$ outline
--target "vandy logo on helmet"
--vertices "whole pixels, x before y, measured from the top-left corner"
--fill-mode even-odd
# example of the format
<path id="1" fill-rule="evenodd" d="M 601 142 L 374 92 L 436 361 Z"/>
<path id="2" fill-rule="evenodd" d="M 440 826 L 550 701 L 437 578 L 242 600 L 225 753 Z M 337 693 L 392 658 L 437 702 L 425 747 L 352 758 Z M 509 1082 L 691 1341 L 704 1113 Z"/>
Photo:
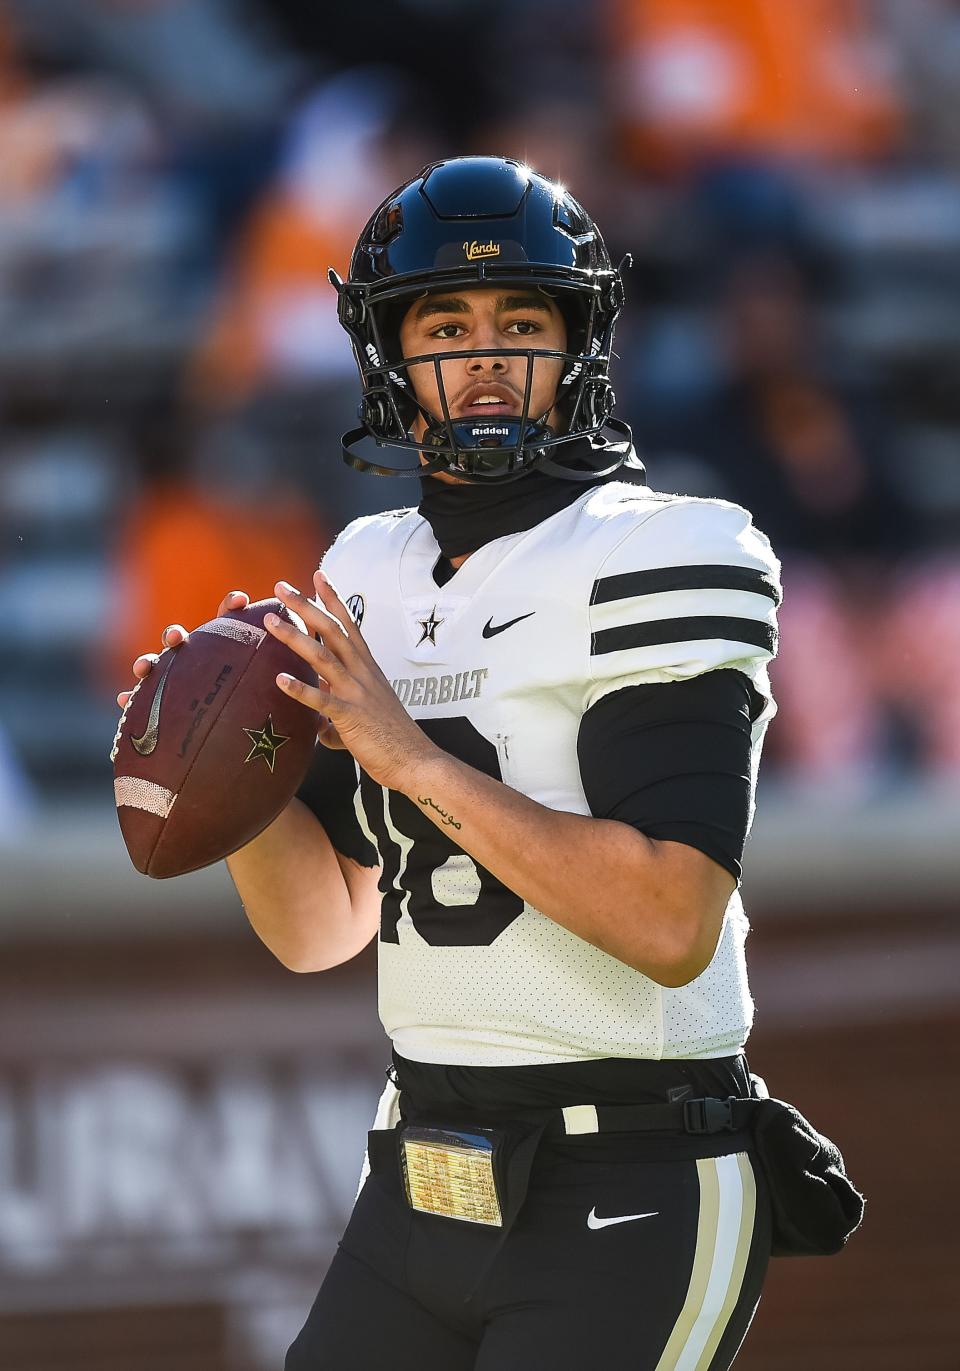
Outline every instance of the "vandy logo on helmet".
<path id="1" fill-rule="evenodd" d="M 473 241 L 463 243 L 463 251 L 468 260 L 474 260 L 487 257 L 499 256 L 501 249 L 500 244 L 492 241 L 483 244 L 473 239 Z"/>
<path id="2" fill-rule="evenodd" d="M 596 224 L 568 191 L 512 158 L 474 156 L 433 163 L 386 198 L 370 218 L 355 247 L 346 281 L 333 270 L 328 275 L 338 294 L 338 318 L 351 339 L 362 382 L 361 426 L 343 435 L 343 460 L 356 469 L 380 475 L 422 476 L 445 472 L 479 484 L 512 481 L 534 469 L 577 482 L 612 473 L 626 462 L 637 467 L 628 426 L 611 417 L 615 399 L 609 374 L 613 335 L 624 297 L 621 267 L 614 267 Z M 452 416 L 442 363 L 472 356 L 465 348 L 404 357 L 399 340 L 400 322 L 412 302 L 434 293 L 452 294 L 493 286 L 544 292 L 563 314 L 568 330 L 563 352 L 529 346 L 505 347 L 503 351 L 524 359 L 529 377 L 538 358 L 562 362 L 561 379 L 546 413 L 532 413 L 529 384 L 515 414 L 500 413 L 496 426 L 479 426 L 472 418 Z M 439 414 L 426 410 L 411 381 L 411 367 L 432 367 L 440 395 Z M 410 454 L 407 465 L 387 465 L 378 449 L 397 448 Z M 471 354 L 489 358 L 490 348 Z M 615 440 L 602 435 L 609 427 Z"/>

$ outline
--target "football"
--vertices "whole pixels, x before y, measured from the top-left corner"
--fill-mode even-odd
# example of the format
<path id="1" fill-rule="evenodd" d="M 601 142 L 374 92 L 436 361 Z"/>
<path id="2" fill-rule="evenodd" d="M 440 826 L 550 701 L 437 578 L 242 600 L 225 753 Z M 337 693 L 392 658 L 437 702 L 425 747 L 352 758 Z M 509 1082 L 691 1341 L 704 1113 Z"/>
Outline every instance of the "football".
<path id="1" fill-rule="evenodd" d="M 302 622 L 275 598 L 233 611 L 193 629 L 184 645 L 163 651 L 149 676 L 136 686 L 121 716 L 111 753 L 118 820 L 133 866 L 150 877 L 167 878 L 204 867 L 236 851 L 268 826 L 294 795 L 310 764 L 316 741 L 318 715 L 281 692 L 275 680 L 281 670 L 315 686 L 318 678 L 304 661 L 263 627 L 264 616 L 271 611 L 304 629 Z"/>

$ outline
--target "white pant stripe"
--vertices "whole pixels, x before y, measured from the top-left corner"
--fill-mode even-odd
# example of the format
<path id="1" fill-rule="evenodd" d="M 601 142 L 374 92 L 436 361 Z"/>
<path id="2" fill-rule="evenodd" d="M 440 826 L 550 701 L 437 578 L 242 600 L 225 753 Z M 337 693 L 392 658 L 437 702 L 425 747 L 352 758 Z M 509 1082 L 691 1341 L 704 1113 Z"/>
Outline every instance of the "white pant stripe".
<path id="1" fill-rule="evenodd" d="M 681 1313 L 659 1361 L 656 1371 L 707 1371 L 740 1294 L 755 1220 L 755 1187 L 749 1158 L 732 1155 L 726 1157 L 701 1159 L 696 1162 L 700 1184 L 701 1212 L 688 1292 Z"/>

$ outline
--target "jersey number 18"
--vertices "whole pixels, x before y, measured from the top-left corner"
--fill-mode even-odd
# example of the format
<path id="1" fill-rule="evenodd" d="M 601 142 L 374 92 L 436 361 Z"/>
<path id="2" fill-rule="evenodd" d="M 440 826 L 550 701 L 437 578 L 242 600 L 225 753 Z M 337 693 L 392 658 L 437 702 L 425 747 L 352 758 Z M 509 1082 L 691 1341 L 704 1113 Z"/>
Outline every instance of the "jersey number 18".
<path id="1" fill-rule="evenodd" d="M 437 828 L 423 808 L 397 792 L 387 791 L 361 772 L 360 796 L 368 826 L 374 836 L 383 866 L 380 882 L 382 901 L 380 940 L 399 943 L 398 922 L 407 914 L 421 937 L 432 946 L 483 946 L 491 944 L 523 911 L 523 901 L 470 857 L 457 845 L 455 822 Z M 503 780 L 497 750 L 465 717 L 419 720 L 424 732 L 440 747 L 491 778 Z"/>

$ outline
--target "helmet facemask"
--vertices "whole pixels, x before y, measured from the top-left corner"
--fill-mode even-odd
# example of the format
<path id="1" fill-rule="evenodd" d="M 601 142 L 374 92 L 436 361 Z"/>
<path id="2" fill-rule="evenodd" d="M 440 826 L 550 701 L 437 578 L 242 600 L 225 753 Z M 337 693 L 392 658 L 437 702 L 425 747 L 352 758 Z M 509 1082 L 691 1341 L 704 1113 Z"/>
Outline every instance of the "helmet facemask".
<path id="1" fill-rule="evenodd" d="M 574 441 L 596 438 L 608 422 L 614 399 L 608 368 L 616 311 L 601 311 L 599 292 L 552 286 L 543 291 L 558 305 L 567 324 L 568 346 L 564 351 L 537 347 L 460 349 L 403 357 L 399 339 L 399 321 L 424 290 L 385 294 L 373 301 L 344 300 L 351 287 L 333 278 L 340 294 L 340 318 L 352 339 L 364 389 L 359 414 L 364 427 L 344 437 L 345 460 L 358 469 L 388 475 L 424 476 L 442 471 L 478 484 L 511 481 L 538 467 L 571 480 L 595 479 L 599 469 L 595 464 L 563 465 Z M 525 359 L 523 397 L 518 415 L 452 417 L 442 368 L 444 362 L 508 356 Z M 560 379 L 552 402 L 543 414 L 530 413 L 534 368 L 538 358 L 561 363 Z M 368 459 L 355 450 L 362 437 L 416 454 L 416 464 L 395 468 Z M 432 366 L 441 413 L 433 414 L 417 398 L 411 367 Z M 444 285 L 431 282 L 430 293 L 450 293 L 452 289 L 475 289 L 479 282 L 461 280 Z M 536 290 L 540 282 L 511 278 L 510 285 Z M 415 437 L 412 431 L 418 416 L 427 424 L 423 436 Z M 583 441 L 578 442 L 577 455 L 582 457 Z"/>

